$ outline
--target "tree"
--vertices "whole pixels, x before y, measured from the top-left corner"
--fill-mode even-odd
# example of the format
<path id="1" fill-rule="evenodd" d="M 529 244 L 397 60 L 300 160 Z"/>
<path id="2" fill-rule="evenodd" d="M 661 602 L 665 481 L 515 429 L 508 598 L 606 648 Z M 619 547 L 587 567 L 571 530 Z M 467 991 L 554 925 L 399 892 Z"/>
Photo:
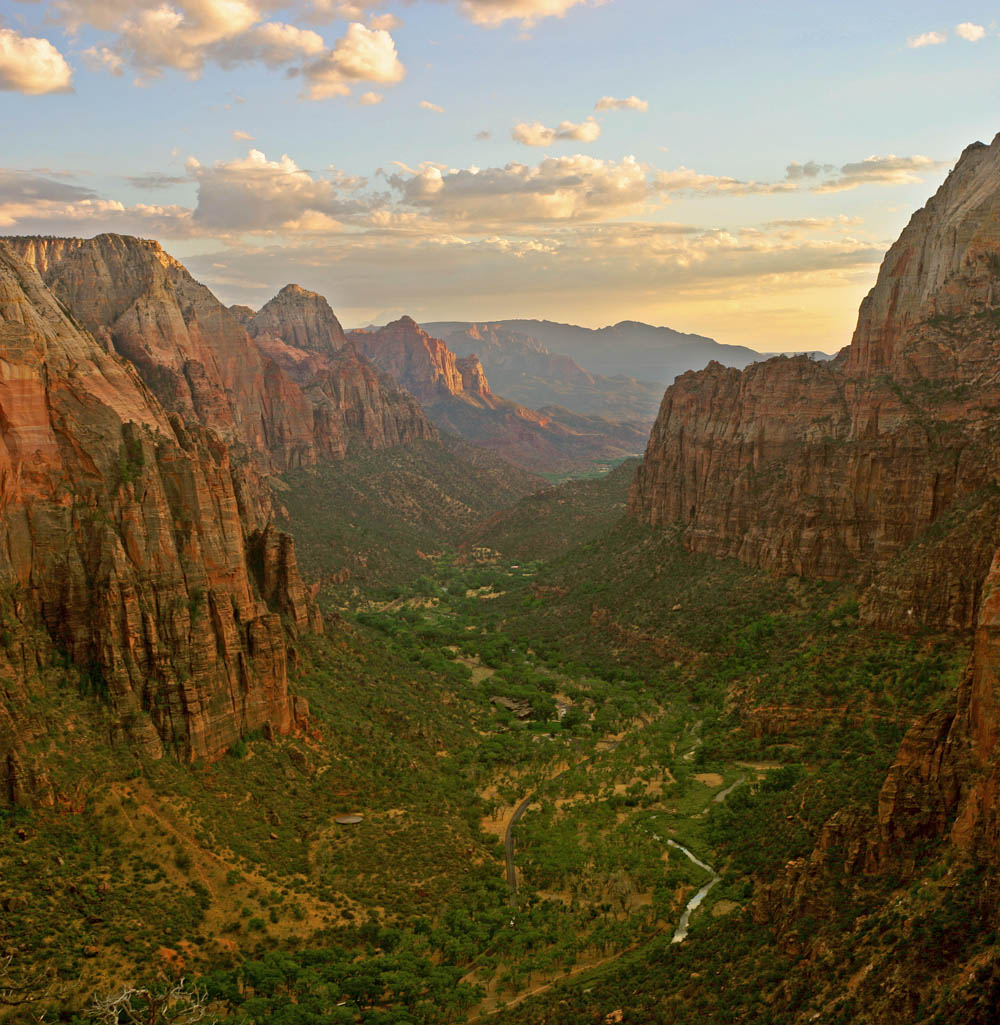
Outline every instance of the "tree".
<path id="1" fill-rule="evenodd" d="M 88 1013 L 89 1017 L 101 1025 L 194 1025 L 203 1021 L 208 1025 L 215 1025 L 209 1021 L 209 1007 L 207 995 L 199 989 L 186 989 L 183 977 L 174 985 L 161 990 L 153 990 L 141 987 L 124 988 L 119 994 L 96 998 Z"/>

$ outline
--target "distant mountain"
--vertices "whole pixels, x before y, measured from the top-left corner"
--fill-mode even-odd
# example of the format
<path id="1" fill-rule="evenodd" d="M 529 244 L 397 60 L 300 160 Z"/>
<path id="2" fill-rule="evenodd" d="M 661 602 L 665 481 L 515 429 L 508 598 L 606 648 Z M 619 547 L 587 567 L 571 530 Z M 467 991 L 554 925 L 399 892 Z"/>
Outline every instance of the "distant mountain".
<path id="1" fill-rule="evenodd" d="M 662 395 L 662 385 L 641 381 L 625 376 L 610 377 L 588 372 L 569 356 L 549 352 L 537 339 L 495 323 L 473 323 L 449 331 L 447 324 L 429 325 L 428 330 L 441 327 L 441 336 L 450 349 L 460 356 L 478 356 L 493 387 L 500 393 L 518 402 L 534 407 L 556 404 L 586 414 L 648 425 L 655 418 Z"/>
<path id="2" fill-rule="evenodd" d="M 648 435 L 649 422 L 616 422 L 549 404 L 534 410 L 493 392 L 480 361 L 475 355 L 458 356 L 441 340 L 428 334 L 409 317 L 405 317 L 380 329 L 350 332 L 346 337 L 366 359 L 385 372 L 417 398 L 436 427 L 493 450 L 512 462 L 535 472 L 562 473 L 601 461 L 621 459 L 641 450 Z"/>
<path id="3" fill-rule="evenodd" d="M 718 343 L 709 337 L 679 332 L 667 327 L 658 327 L 634 321 L 624 321 L 612 326 L 596 329 L 547 321 L 513 319 L 491 323 L 489 327 L 531 339 L 545 352 L 563 354 L 591 374 L 614 378 L 622 376 L 663 386 L 689 370 L 701 369 L 714 360 L 726 366 L 742 369 L 753 363 L 770 357 L 774 353 L 762 353 L 743 346 Z M 428 331 L 451 340 L 455 334 L 467 331 L 477 325 L 466 322 L 435 322 L 424 325 Z M 482 352 L 476 352 L 483 360 L 488 373 L 492 373 Z M 808 354 L 827 359 L 822 352 Z"/>

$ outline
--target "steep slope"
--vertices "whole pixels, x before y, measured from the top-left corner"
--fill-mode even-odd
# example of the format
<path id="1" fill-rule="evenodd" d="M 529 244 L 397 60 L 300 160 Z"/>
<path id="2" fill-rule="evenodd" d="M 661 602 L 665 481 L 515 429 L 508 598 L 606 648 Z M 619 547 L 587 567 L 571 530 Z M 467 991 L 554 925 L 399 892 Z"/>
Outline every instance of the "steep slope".
<path id="1" fill-rule="evenodd" d="M 41 276 L 85 330 L 132 362 L 164 406 L 215 431 L 228 444 L 240 445 L 264 460 L 265 468 L 308 465 L 317 459 L 311 407 L 296 387 L 254 348 L 236 317 L 155 242 L 117 235 L 101 235 L 92 239 L 12 238 L 9 243 Z"/>
<path id="2" fill-rule="evenodd" d="M 257 313 L 246 318 L 246 327 L 257 348 L 301 388 L 313 409 L 315 436 L 338 441 L 335 450 L 327 446 L 327 454 L 343 459 L 351 439 L 359 440 L 368 448 L 379 449 L 438 437 L 434 428 L 412 396 L 400 390 L 389 376 L 379 372 L 360 356 L 353 345 L 348 344 L 338 320 L 324 297 L 295 285 L 288 285 Z"/>
<path id="3" fill-rule="evenodd" d="M 533 408 L 555 404 L 586 414 L 602 416 L 614 420 L 651 424 L 656 415 L 663 386 L 624 376 L 611 377 L 587 372 L 568 356 L 549 352 L 535 337 L 512 330 L 501 323 L 476 323 L 458 326 L 444 323 L 423 325 L 429 333 L 439 335 L 451 350 L 460 356 L 478 354 L 487 376 L 499 393 Z"/>
<path id="4" fill-rule="evenodd" d="M 431 337 L 407 316 L 379 330 L 350 332 L 348 338 L 366 358 L 393 377 L 422 403 L 432 421 L 440 428 L 491 449 L 511 461 L 536 472 L 561 472 L 581 468 L 598 461 L 624 458 L 642 447 L 643 430 L 629 424 L 614 423 L 597 417 L 588 417 L 551 407 L 536 412 L 493 393 L 478 357 L 472 354 L 459 358 L 439 339 Z"/>
<path id="5" fill-rule="evenodd" d="M 756 914 L 786 937 L 804 915 L 834 916 L 836 880 L 865 873 L 906 873 L 929 844 L 947 838 L 956 861 L 946 885 L 942 915 L 955 905 L 958 874 L 1000 867 L 1000 682 L 997 677 L 1000 566 L 997 485 L 1000 426 L 1000 314 L 1000 135 L 990 145 L 971 145 L 935 196 L 913 218 L 884 260 L 877 283 L 863 303 L 851 347 L 829 366 L 800 359 L 772 360 L 741 373 L 716 366 L 683 377 L 668 391 L 629 500 L 633 516 L 655 526 L 680 523 L 687 546 L 782 572 L 875 579 L 862 606 L 863 621 L 872 626 L 974 628 L 974 651 L 954 704 L 927 714 L 909 730 L 881 791 L 876 822 L 831 819 L 813 855 L 789 863 L 759 895 Z M 921 986 L 919 956 L 901 960 L 890 976 L 877 971 L 863 992 L 878 1022 L 911 1012 Z M 996 877 L 988 874 L 977 886 L 996 888 Z M 979 1008 L 961 1020 L 985 1021 Z M 995 965 L 995 953 L 977 964 Z"/>
<path id="6" fill-rule="evenodd" d="M 833 362 L 815 362 L 806 357 L 774 359 L 741 372 L 712 364 L 704 372 L 684 374 L 666 394 L 630 499 L 631 514 L 652 525 L 683 523 L 688 547 L 782 572 L 828 577 L 858 575 L 867 580 L 894 560 L 960 502 L 969 514 L 991 499 L 998 477 L 1000 323 L 993 292 L 1000 296 L 1000 143 L 971 146 L 937 194 L 917 213 L 885 259 L 878 282 L 863 304 L 851 347 Z M 891 588 L 884 582 L 869 595 L 869 613 L 884 625 L 915 623 L 972 627 L 977 596 L 999 537 L 985 515 L 986 543 L 963 551 L 936 535 L 925 541 L 926 553 L 895 564 Z"/>
<path id="7" fill-rule="evenodd" d="M 15 238 L 8 241 L 38 271 L 78 322 L 133 363 L 165 407 L 216 432 L 242 459 L 249 456 L 248 472 L 272 473 L 343 457 L 352 438 L 375 448 L 430 436 L 434 432 L 415 403 L 399 397 L 395 388 L 384 394 L 374 376 L 352 358 L 338 359 L 345 338 L 336 318 L 323 298 L 291 284 L 256 315 L 247 308 L 227 309 L 154 241 L 103 234 L 92 239 Z"/>
<path id="8" fill-rule="evenodd" d="M 0 576 L 3 582 L 5 623 L 0 664 L 5 681 L 0 714 L 0 762 L 8 771 L 1 799 L 20 800 L 32 775 L 24 746 L 33 734 L 26 710 L 39 668 L 61 653 L 107 702 L 107 730 L 155 757 L 169 745 L 188 757 L 217 756 L 247 731 L 265 727 L 287 733 L 299 713 L 287 690 L 287 624 L 292 631 L 320 630 L 299 577 L 291 539 L 271 528 L 261 514 L 267 503 L 242 490 L 247 479 L 234 473 L 227 447 L 212 433 L 165 411 L 131 366 L 78 327 L 36 272 L 0 241 Z M 26 657 L 25 638 L 41 638 L 34 656 Z"/>

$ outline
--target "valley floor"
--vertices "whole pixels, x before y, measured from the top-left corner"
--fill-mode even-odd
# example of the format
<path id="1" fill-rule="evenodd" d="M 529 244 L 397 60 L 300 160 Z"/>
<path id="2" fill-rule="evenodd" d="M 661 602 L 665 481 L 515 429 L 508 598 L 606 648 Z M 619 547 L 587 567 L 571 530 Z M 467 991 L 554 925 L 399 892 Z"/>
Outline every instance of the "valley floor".
<path id="1" fill-rule="evenodd" d="M 896 876 L 847 871 L 836 838 L 818 861 L 815 852 L 831 817 L 864 823 L 904 733 L 924 710 L 950 701 L 967 651 L 953 637 L 876 635 L 861 628 L 850 588 L 773 577 L 685 552 L 671 535 L 628 524 L 620 515 L 631 468 L 544 491 L 481 523 L 466 501 L 463 524 L 385 518 L 366 562 L 358 524 L 314 515 L 325 489 L 297 478 L 283 497 L 291 526 L 308 511 L 301 548 L 304 570 L 318 580 L 328 626 L 325 638 L 299 638 L 294 688 L 311 704 L 309 732 L 286 740 L 250 736 L 215 764 L 153 763 L 95 744 L 101 715 L 73 685 L 39 715 L 64 715 L 70 734 L 59 781 L 78 781 L 70 806 L 5 812 L 0 848 L 4 885 L 0 990 L 31 999 L 1 1013 L 16 1021 L 46 1011 L 50 1022 L 83 1014 L 94 996 L 140 982 L 155 988 L 183 976 L 222 1021 L 303 1025 L 336 1022 L 727 1022 L 885 1021 L 892 1002 L 865 989 L 891 977 L 893 960 L 926 964 L 905 997 L 926 1021 L 962 998 L 961 972 L 992 964 L 992 919 L 969 912 L 975 866 L 954 863 L 932 843 Z M 368 496 L 407 469 L 365 458 L 342 490 Z M 811 867 L 805 894 L 777 907 L 768 890 L 793 863 Z M 336 561 L 347 540 L 361 555 L 345 574 Z M 450 462 L 423 472 L 448 477 Z"/>

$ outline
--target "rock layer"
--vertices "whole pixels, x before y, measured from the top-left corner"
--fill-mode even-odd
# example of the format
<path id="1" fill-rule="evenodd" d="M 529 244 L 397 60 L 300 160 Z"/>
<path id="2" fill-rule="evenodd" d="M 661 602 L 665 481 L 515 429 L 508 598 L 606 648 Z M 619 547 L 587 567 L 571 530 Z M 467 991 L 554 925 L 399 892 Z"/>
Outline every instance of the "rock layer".
<path id="1" fill-rule="evenodd" d="M 831 363 L 781 357 L 738 371 L 712 364 L 702 372 L 685 374 L 667 391 L 630 496 L 630 514 L 653 526 L 682 522 L 686 543 L 693 550 L 735 557 L 754 567 L 827 578 L 856 577 L 867 582 L 920 540 L 928 528 L 963 503 L 973 508 L 995 490 L 1000 463 L 998 404 L 1000 400 L 1000 308 L 992 304 L 1000 298 L 1000 137 L 990 146 L 971 146 L 938 192 L 913 219 L 886 256 L 876 285 L 863 304 L 851 346 Z M 981 543 L 972 551 L 954 551 L 949 567 L 930 567 L 927 560 L 909 559 L 910 576 L 904 579 L 899 566 L 893 588 L 874 591 L 866 604 L 866 614 L 881 624 L 971 625 L 992 551 Z M 892 590 L 909 596 L 907 607 L 892 609 Z"/>
<path id="2" fill-rule="evenodd" d="M 264 727 L 287 733 L 297 712 L 287 689 L 288 630 L 320 628 L 306 604 L 289 539 L 278 538 L 259 517 L 264 502 L 242 492 L 248 479 L 234 470 L 228 447 L 215 432 L 164 409 L 132 365 L 78 326 L 31 266 L 0 241 L 0 575 L 17 624 L 3 632 L 0 665 L 17 666 L 25 636 L 46 637 L 49 653 L 61 652 L 106 700 L 110 732 L 156 757 L 168 746 L 186 757 L 217 757 L 245 732 Z M 260 576 L 270 584 L 263 594 L 251 573 L 247 539 L 256 530 L 270 539 L 259 554 Z M 21 763 L 16 736 L 1 730 L 0 764 Z M 51 244 L 37 249 L 34 262 L 50 270 L 59 248 Z M 8 688 L 0 720 L 17 720 L 18 700 Z M 7 797 L 16 790 L 8 778 Z"/>

